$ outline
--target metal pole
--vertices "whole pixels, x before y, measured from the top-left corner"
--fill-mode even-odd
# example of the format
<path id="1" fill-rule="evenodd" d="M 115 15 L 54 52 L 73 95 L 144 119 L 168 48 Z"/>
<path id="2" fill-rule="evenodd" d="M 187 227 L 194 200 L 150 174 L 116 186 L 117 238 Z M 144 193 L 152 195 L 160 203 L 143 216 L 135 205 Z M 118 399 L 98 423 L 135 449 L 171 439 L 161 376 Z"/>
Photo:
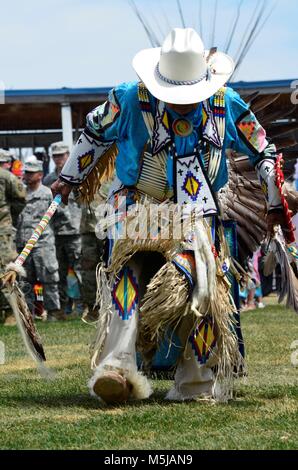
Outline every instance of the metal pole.
<path id="1" fill-rule="evenodd" d="M 71 107 L 70 103 L 62 103 L 61 106 L 62 131 L 62 133 L 64 142 L 69 145 L 70 149 L 73 147 L 73 135 L 72 118 L 72 114 Z"/>

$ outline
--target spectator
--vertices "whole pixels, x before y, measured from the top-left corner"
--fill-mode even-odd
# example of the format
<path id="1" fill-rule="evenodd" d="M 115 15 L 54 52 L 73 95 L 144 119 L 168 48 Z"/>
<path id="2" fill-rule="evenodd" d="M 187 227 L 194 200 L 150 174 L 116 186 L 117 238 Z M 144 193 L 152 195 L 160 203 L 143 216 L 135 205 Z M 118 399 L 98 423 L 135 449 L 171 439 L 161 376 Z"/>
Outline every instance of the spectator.
<path id="1" fill-rule="evenodd" d="M 247 292 L 246 303 L 242 310 L 253 310 L 257 308 L 263 308 L 266 306 L 263 302 L 263 296 L 262 292 L 261 281 L 259 271 L 259 259 L 261 255 L 261 251 L 259 248 L 248 261 L 248 267 L 247 271 L 249 278 L 247 288 Z"/>
<path id="2" fill-rule="evenodd" d="M 81 289 L 81 269 L 80 265 L 81 249 L 81 237 L 80 233 L 81 213 L 81 209 L 76 200 L 74 194 L 69 199 L 68 207 L 58 209 L 53 219 L 53 226 L 55 235 L 56 249 L 59 266 L 59 275 L 60 279 L 59 286 L 59 292 L 61 307 L 62 311 L 66 311 L 69 301 L 67 293 L 67 276 L 70 267 L 73 270 L 78 280 Z M 63 142 L 57 142 L 52 144 L 51 149 L 52 153 L 52 157 L 56 166 L 55 170 L 44 178 L 44 185 L 50 187 L 58 177 L 69 155 L 69 146 Z M 78 298 L 77 302 L 79 305 L 80 301 Z"/>
<path id="3" fill-rule="evenodd" d="M 13 241 L 13 224 L 19 214 L 25 206 L 26 191 L 22 183 L 13 175 L 9 171 L 9 165 L 6 164 L 11 162 L 11 158 L 7 151 L 0 149 L 0 275 L 4 273 L 5 267 L 10 261 L 14 261 L 17 255 Z M 10 308 L 7 298 L 8 293 L 6 288 L 0 289 L 0 310 L 1 316 L 5 321 L 5 325 L 10 325 L 15 324 L 15 320 Z"/>
<path id="4" fill-rule="evenodd" d="M 44 176 L 48 175 L 49 171 L 49 165 L 50 161 L 49 157 L 46 152 L 42 151 L 37 151 L 39 152 L 35 152 L 35 155 L 38 160 L 42 161 L 43 165 L 43 172 Z"/>
<path id="5" fill-rule="evenodd" d="M 261 250 L 261 248 L 254 253 L 252 261 L 253 263 L 254 278 L 255 284 L 255 303 L 258 309 L 259 308 L 263 308 L 266 306 L 263 302 L 263 296 L 261 283 L 261 279 L 259 269 L 260 259 L 262 255 Z"/>
<path id="6" fill-rule="evenodd" d="M 26 267 L 27 279 L 29 289 L 25 293 L 26 299 L 29 307 L 33 310 L 33 306 L 35 302 L 34 290 L 34 285 L 38 282 L 42 284 L 43 288 L 43 296 L 44 306 L 47 312 L 48 320 L 57 320 L 64 319 L 64 316 L 60 309 L 58 286 L 59 277 L 54 235 L 52 225 L 50 224 L 39 239 L 38 243 L 33 249 L 26 262 Z M 42 162 L 37 160 L 35 156 L 31 156 L 26 161 L 24 167 L 24 179 L 27 185 L 27 194 L 26 205 L 18 219 L 16 240 L 18 251 L 21 251 L 31 235 L 33 231 L 50 204 L 52 200 L 51 192 L 48 188 L 42 185 L 43 172 L 42 171 Z"/>
<path id="7" fill-rule="evenodd" d="M 6 170 L 10 171 L 12 166 L 13 157 L 10 151 L 8 150 L 0 149 L 0 158 L 1 168 Z"/>

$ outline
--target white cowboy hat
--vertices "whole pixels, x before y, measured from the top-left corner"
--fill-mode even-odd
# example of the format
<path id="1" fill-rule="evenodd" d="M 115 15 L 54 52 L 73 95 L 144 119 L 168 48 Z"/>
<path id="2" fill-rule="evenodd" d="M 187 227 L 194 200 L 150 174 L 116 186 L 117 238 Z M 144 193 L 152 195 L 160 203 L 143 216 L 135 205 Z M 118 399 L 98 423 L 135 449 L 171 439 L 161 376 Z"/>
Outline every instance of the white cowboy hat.
<path id="1" fill-rule="evenodd" d="M 215 93 L 226 83 L 233 73 L 235 67 L 233 59 L 227 55 L 214 49 L 210 51 L 205 50 L 203 42 L 194 29 L 190 28 L 174 28 L 166 38 L 161 48 L 154 48 L 142 50 L 133 58 L 133 67 L 139 77 L 153 96 L 162 101 L 174 104 L 189 104 L 204 101 Z"/>

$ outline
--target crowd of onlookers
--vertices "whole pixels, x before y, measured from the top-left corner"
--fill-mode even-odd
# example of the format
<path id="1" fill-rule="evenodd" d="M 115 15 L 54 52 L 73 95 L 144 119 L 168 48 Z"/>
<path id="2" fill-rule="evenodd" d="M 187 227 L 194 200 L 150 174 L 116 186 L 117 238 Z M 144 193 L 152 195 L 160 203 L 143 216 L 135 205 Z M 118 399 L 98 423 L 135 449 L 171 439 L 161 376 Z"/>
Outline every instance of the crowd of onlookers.
<path id="1" fill-rule="evenodd" d="M 26 276 L 21 286 L 32 314 L 37 318 L 50 321 L 64 320 L 81 315 L 91 319 L 95 317 L 94 306 L 96 294 L 96 284 L 95 269 L 102 253 L 102 243 L 95 236 L 94 230 L 96 222 L 94 206 L 83 207 L 73 192 L 66 207 L 59 207 L 52 220 L 25 262 Z M 64 164 L 69 155 L 69 147 L 63 142 L 56 142 L 51 145 L 51 156 L 55 166 L 53 171 L 45 174 L 49 164 L 43 153 L 29 156 L 22 162 L 13 158 L 13 153 L 0 148 L 0 275 L 10 261 L 14 261 L 18 253 L 20 253 L 52 201 L 50 186 L 57 179 Z M 11 314 L 6 289 L 0 291 L 0 308 L 2 320 L 7 324 L 14 324 L 14 318 Z"/>
<path id="2" fill-rule="evenodd" d="M 267 252 L 267 248 L 266 243 L 263 243 L 257 251 L 247 261 L 246 269 L 248 276 L 247 285 L 240 290 L 241 311 L 253 310 L 257 308 L 262 309 L 266 307 L 266 304 L 263 298 L 268 296 L 273 292 L 279 292 L 281 279 L 280 268 L 278 265 L 271 275 L 267 276 L 264 273 L 264 264 Z"/>

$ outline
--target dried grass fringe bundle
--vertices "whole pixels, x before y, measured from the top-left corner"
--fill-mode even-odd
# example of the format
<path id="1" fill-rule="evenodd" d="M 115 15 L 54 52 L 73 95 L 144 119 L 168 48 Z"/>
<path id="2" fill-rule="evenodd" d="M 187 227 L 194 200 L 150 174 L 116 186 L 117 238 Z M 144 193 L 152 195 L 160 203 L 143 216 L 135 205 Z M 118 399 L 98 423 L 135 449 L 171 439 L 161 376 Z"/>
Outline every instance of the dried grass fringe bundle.
<path id="1" fill-rule="evenodd" d="M 185 316 L 189 314 L 194 315 L 191 310 L 192 300 L 189 295 L 189 285 L 185 275 L 178 271 L 172 261 L 175 255 L 181 251 L 185 236 L 179 240 L 157 238 L 152 240 L 149 236 L 149 230 L 146 225 L 138 239 L 132 239 L 116 240 L 113 250 L 110 264 L 108 268 L 101 266 L 97 269 L 99 318 L 95 340 L 92 346 L 92 367 L 96 367 L 99 355 L 102 350 L 109 326 L 112 310 L 111 288 L 118 274 L 123 267 L 137 251 L 156 251 L 162 253 L 166 260 L 165 264 L 152 279 L 148 285 L 140 309 L 138 348 L 145 353 L 156 347 L 169 328 L 175 331 Z M 209 298 L 205 300 L 197 311 L 197 323 L 206 315 L 212 318 L 218 335 L 216 349 L 214 353 L 216 360 L 216 398 L 220 401 L 226 401 L 232 396 L 234 372 L 244 364 L 239 350 L 237 336 L 235 332 L 233 315 L 236 310 L 233 300 L 230 294 L 230 286 L 221 269 L 224 260 L 230 256 L 223 232 L 219 234 L 221 239 L 221 253 L 216 262 L 217 272 L 213 274 L 212 293 L 209 289 Z M 128 230 L 135 222 L 135 218 L 140 212 L 140 208 L 137 203 L 122 222 L 124 230 Z M 149 212 L 150 199 L 145 199 L 142 204 L 143 217 Z M 162 219 L 158 221 L 160 227 L 170 221 Z M 191 220 L 188 220 L 188 229 L 191 230 Z M 210 285 L 210 272 L 207 272 L 208 281 Z M 113 222 L 104 228 L 111 228 Z M 206 246 L 200 250 L 204 253 Z"/>
<path id="2" fill-rule="evenodd" d="M 192 334 L 196 325 L 206 316 L 210 317 L 215 327 L 217 338 L 216 348 L 213 352 L 213 361 L 216 366 L 215 393 L 217 401 L 227 401 L 232 395 L 235 372 L 239 371 L 243 364 L 243 359 L 239 351 L 238 340 L 235 330 L 234 314 L 237 310 L 230 292 L 230 284 L 222 270 L 222 263 L 230 256 L 228 246 L 225 240 L 223 230 L 220 234 L 221 242 L 221 252 L 216 261 L 216 273 L 212 288 L 209 292 L 209 297 L 203 300 L 197 309 L 192 309 L 193 299 L 189 299 L 189 287 L 185 276 L 177 270 L 173 263 L 167 262 L 152 279 L 148 286 L 140 308 L 141 316 L 139 323 L 138 347 L 145 356 L 147 351 L 153 350 L 164 337 L 168 329 L 175 331 L 187 315 L 195 315 L 196 319 L 188 337 Z"/>
<path id="3" fill-rule="evenodd" d="M 152 279 L 148 285 L 140 309 L 140 314 L 138 338 L 138 349 L 145 354 L 149 350 L 154 349 L 163 338 L 166 331 L 169 328 L 175 331 L 182 318 L 188 313 L 190 308 L 189 299 L 189 285 L 185 276 L 179 272 L 172 262 L 167 262 Z"/>
<path id="4" fill-rule="evenodd" d="M 240 354 L 237 335 L 235 329 L 234 313 L 236 312 L 236 307 L 230 293 L 230 288 L 223 276 L 217 275 L 216 290 L 215 298 L 210 303 L 210 313 L 215 325 L 217 333 L 217 338 L 215 354 L 216 360 L 215 397 L 218 401 L 224 402 L 232 398 L 233 388 L 233 384 L 235 376 L 244 365 L 242 355 Z"/>
<path id="5" fill-rule="evenodd" d="M 162 280 L 164 275 L 161 275 L 160 281 L 163 286 L 171 286 L 171 294 L 179 292 L 179 296 L 176 295 L 172 300 L 172 310 L 174 305 L 180 305 L 184 310 L 187 303 L 188 289 L 187 281 L 182 277 L 172 263 L 170 262 L 181 249 L 181 243 L 185 237 L 182 233 L 181 239 L 161 239 L 160 237 L 150 238 L 150 227 L 144 225 L 138 239 L 132 239 L 127 238 L 116 240 L 114 245 L 110 264 L 107 268 L 102 264 L 98 265 L 97 270 L 97 296 L 95 308 L 98 308 L 98 320 L 95 324 L 97 329 L 95 337 L 90 347 L 91 361 L 91 367 L 96 368 L 98 359 L 102 351 L 113 311 L 112 306 L 112 287 L 120 271 L 125 265 L 137 252 L 144 251 L 149 251 L 160 252 L 168 262 L 164 265 L 162 273 L 167 273 L 167 277 L 166 281 Z M 121 221 L 124 233 L 129 233 L 130 229 L 135 228 L 135 222 L 137 215 L 141 221 L 148 216 L 150 209 L 151 199 L 146 197 L 142 200 L 141 204 L 137 203 L 127 214 L 125 218 Z M 156 206 L 160 211 L 160 215 L 157 226 L 161 229 L 165 229 L 169 223 L 169 219 L 163 215 L 163 209 L 168 208 L 173 215 L 169 228 L 170 237 L 175 223 L 181 223 L 181 215 L 176 204 L 166 202 Z M 111 229 L 115 223 L 115 218 L 108 217 L 101 223 L 101 230 Z M 185 220 L 183 226 L 185 231 L 189 231 L 191 224 L 190 220 Z M 178 312 L 177 318 L 181 316 L 181 312 Z M 172 284 L 168 283 L 172 277 Z M 163 298 L 162 288 L 160 291 Z M 180 282 L 180 288 L 178 288 Z"/>
<path id="6" fill-rule="evenodd" d="M 239 349 L 238 338 L 236 332 L 236 324 L 234 315 L 237 311 L 231 292 L 231 285 L 227 278 L 222 271 L 222 266 L 225 260 L 229 260 L 231 273 L 239 280 L 241 277 L 232 261 L 228 244 L 224 234 L 223 226 L 221 226 L 218 233 L 220 240 L 220 252 L 216 261 L 217 267 L 215 293 L 214 297 L 210 299 L 210 314 L 215 324 L 217 335 L 218 333 L 215 353 L 216 357 L 216 373 L 214 389 L 214 393 L 217 400 L 224 402 L 232 398 L 234 378 L 240 370 L 244 368 L 244 361 Z"/>
<path id="7" fill-rule="evenodd" d="M 98 320 L 94 324 L 96 327 L 96 331 L 95 336 L 90 346 L 91 364 L 91 369 L 94 370 L 98 365 L 98 360 L 103 348 L 108 331 L 113 311 L 112 308 L 112 298 L 111 294 L 112 284 L 105 271 L 106 271 L 102 262 L 97 267 L 96 272 L 97 288 L 95 309 L 98 308 Z"/>
<path id="8" fill-rule="evenodd" d="M 116 278 L 118 274 L 123 267 L 137 252 L 148 251 L 159 252 L 165 257 L 166 261 L 171 261 L 181 250 L 181 244 L 184 240 L 185 234 L 190 232 L 191 227 L 191 216 L 187 217 L 183 222 L 183 230 L 179 233 L 175 232 L 175 239 L 173 235 L 175 228 L 182 223 L 181 214 L 180 209 L 178 205 L 168 201 L 160 204 L 155 204 L 155 210 L 158 215 L 158 219 L 154 221 L 154 234 L 151 233 L 152 227 L 149 223 L 140 225 L 138 221 L 149 221 L 152 216 L 151 209 L 151 205 L 154 201 L 150 197 L 145 197 L 138 202 L 127 212 L 125 217 L 121 222 L 121 229 L 124 234 L 130 234 L 137 230 L 139 235 L 130 238 L 126 236 L 125 239 L 119 239 L 115 241 L 109 266 L 107 267 L 106 272 L 111 274 Z M 106 222 L 101 223 L 101 230 L 110 230 L 115 224 L 115 219 L 109 221 L 107 217 Z M 167 238 L 162 238 L 160 234 L 168 234 Z M 167 214 L 171 214 L 170 220 Z"/>

